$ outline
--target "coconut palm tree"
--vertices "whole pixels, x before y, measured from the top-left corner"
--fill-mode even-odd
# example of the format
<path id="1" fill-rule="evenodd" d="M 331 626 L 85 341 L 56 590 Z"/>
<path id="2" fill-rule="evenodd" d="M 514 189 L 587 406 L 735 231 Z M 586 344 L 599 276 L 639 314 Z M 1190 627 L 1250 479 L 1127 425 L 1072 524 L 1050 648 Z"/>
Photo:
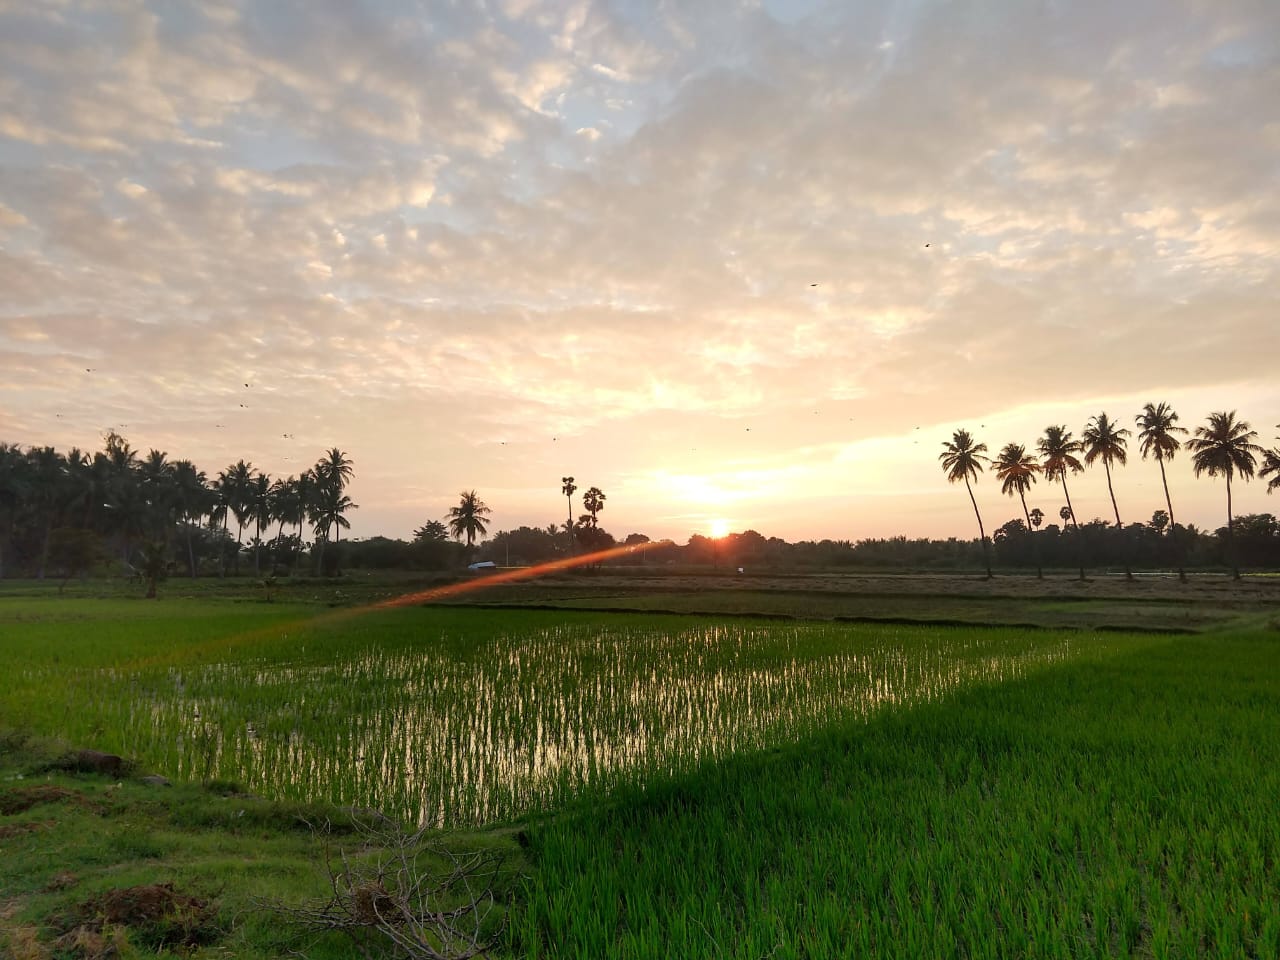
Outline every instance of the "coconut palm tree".
<path id="1" fill-rule="evenodd" d="M 1132 434 L 1128 429 L 1120 428 L 1103 412 L 1090 419 L 1082 433 L 1082 443 L 1085 465 L 1091 465 L 1098 460 L 1102 461 L 1107 479 L 1109 493 L 1113 506 L 1117 529 L 1123 529 L 1114 492 L 1111 473 L 1111 463 L 1127 464 L 1127 438 Z"/>
<path id="2" fill-rule="evenodd" d="M 21 448 L 15 444 L 0 442 L 0 577 L 4 576 L 4 565 L 14 539 L 19 519 L 30 489 L 29 466 Z"/>
<path id="3" fill-rule="evenodd" d="M 216 528 L 217 524 L 221 523 L 223 538 L 219 541 L 219 577 L 225 577 L 226 571 L 225 544 L 229 538 L 227 530 L 234 485 L 231 476 L 231 469 L 221 471 L 211 484 L 212 503 L 208 513 L 211 526 Z"/>
<path id="4" fill-rule="evenodd" d="M 1232 509 L 1231 482 L 1234 475 L 1238 474 L 1247 482 L 1254 475 L 1258 454 L 1264 453 L 1263 448 L 1253 442 L 1257 435 L 1248 422 L 1237 420 L 1235 411 L 1210 413 L 1206 426 L 1197 427 L 1187 445 L 1192 454 L 1193 471 L 1198 478 L 1203 472 L 1213 476 L 1224 475 L 1226 480 L 1228 524 L 1228 549 L 1230 553 L 1234 579 L 1239 579 L 1240 575 L 1234 545 L 1234 525 Z"/>
<path id="5" fill-rule="evenodd" d="M 317 492 L 317 485 L 314 473 L 310 470 L 305 470 L 299 476 L 297 482 L 297 495 L 298 509 L 293 515 L 297 525 L 299 544 L 299 549 L 294 561 L 296 568 L 296 562 L 300 557 L 303 546 L 303 524 L 311 515 L 311 511 Z"/>
<path id="6" fill-rule="evenodd" d="M 235 556 L 235 575 L 239 575 L 239 561 L 244 527 L 252 517 L 253 503 L 251 489 L 253 481 L 253 466 L 242 459 L 227 469 L 223 489 L 227 508 L 238 522 L 237 549 Z"/>
<path id="7" fill-rule="evenodd" d="M 475 490 L 461 492 L 459 504 L 449 510 L 446 519 L 450 532 L 454 538 L 460 541 L 465 537 L 468 551 L 472 548 L 476 537 L 484 535 L 487 530 L 487 516 L 492 512 L 479 497 Z"/>
<path id="8" fill-rule="evenodd" d="M 318 568 L 324 572 L 323 558 L 330 531 L 334 532 L 335 550 L 340 543 L 341 529 L 349 529 L 350 524 L 345 516 L 345 512 L 359 508 L 337 485 L 330 483 L 319 487 L 309 513 L 317 535 L 318 553 L 316 559 Z M 340 570 L 335 566 L 335 573 L 340 574 Z M 335 558 L 340 559 L 340 554 L 335 553 Z"/>
<path id="9" fill-rule="evenodd" d="M 1263 464 L 1259 472 L 1260 477 L 1271 477 L 1266 492 L 1269 494 L 1280 488 L 1280 447 L 1264 451 L 1263 458 Z M 1280 436 L 1275 439 L 1280 440 Z"/>
<path id="10" fill-rule="evenodd" d="M 302 506 L 297 477 L 290 476 L 282 479 L 278 479 L 273 483 L 269 494 L 271 515 L 279 525 L 273 548 L 278 551 L 279 545 L 283 538 L 286 525 L 296 525 L 302 522 Z"/>
<path id="11" fill-rule="evenodd" d="M 26 455 L 36 516 L 42 531 L 37 577 L 44 580 L 52 533 L 61 515 L 62 502 L 67 497 L 68 477 L 67 463 L 64 456 L 51 446 L 29 448 Z"/>
<path id="12" fill-rule="evenodd" d="M 353 462 L 339 448 L 333 447 L 315 465 L 314 472 L 317 479 L 320 483 L 336 486 L 339 492 L 343 491 L 353 476 Z"/>
<path id="13" fill-rule="evenodd" d="M 1111 463 L 1123 465 L 1127 462 L 1127 438 L 1131 432 L 1127 429 L 1118 427 L 1104 411 L 1090 419 L 1082 433 L 1085 465 L 1091 465 L 1098 459 L 1103 463 L 1116 522 L 1116 528 L 1123 544 L 1124 530 L 1114 493 L 1111 471 Z M 1132 580 L 1133 576 L 1126 557 L 1125 564 L 1126 579 Z"/>
<path id="14" fill-rule="evenodd" d="M 1022 444 L 1008 443 L 1000 452 L 993 464 L 997 478 L 1002 484 L 1002 492 L 1011 496 L 1016 492 L 1020 498 L 1027 524 L 1028 534 L 1034 537 L 1031 514 L 1027 507 L 1025 494 L 1036 481 L 1036 476 L 1041 470 L 1040 465 L 1029 455 Z M 1034 539 L 1038 578 L 1043 578 L 1043 571 L 1040 563 L 1038 543 Z"/>
<path id="15" fill-rule="evenodd" d="M 191 529 L 212 509 L 211 498 L 206 476 L 189 459 L 173 462 L 173 494 L 177 521 L 183 524 L 185 530 L 190 576 L 195 579 L 197 570 Z"/>
<path id="16" fill-rule="evenodd" d="M 1179 416 L 1168 404 L 1161 402 L 1157 404 L 1145 403 L 1142 413 L 1135 418 L 1139 431 L 1138 438 L 1143 459 L 1154 457 L 1159 465 L 1164 493 L 1166 498 L 1169 536 L 1175 536 L 1176 524 L 1167 482 L 1165 462 L 1173 459 L 1182 444 L 1174 434 L 1187 434 L 1187 429 L 1176 425 Z M 1179 555 L 1178 571 L 1180 580 L 1185 582 L 1186 574 Z"/>
<path id="17" fill-rule="evenodd" d="M 1051 425 L 1046 427 L 1044 435 L 1038 440 L 1037 449 L 1041 457 L 1041 468 L 1046 479 L 1050 481 L 1058 479 L 1061 483 L 1066 501 L 1067 516 L 1071 520 L 1079 548 L 1079 526 L 1070 498 L 1066 480 L 1066 473 L 1080 473 L 1084 469 L 1080 461 L 1075 455 L 1081 452 L 1082 446 L 1063 425 Z M 1083 563 L 1081 557 L 1080 568 L 1080 580 L 1085 579 Z"/>
<path id="18" fill-rule="evenodd" d="M 260 472 L 251 479 L 249 490 L 249 503 L 250 515 L 255 525 L 254 552 L 254 574 L 259 577 L 261 573 L 260 555 L 262 540 L 262 529 L 269 526 L 274 519 L 272 512 L 271 481 L 269 475 Z"/>
<path id="19" fill-rule="evenodd" d="M 978 473 L 983 471 L 983 462 L 991 462 L 985 455 L 987 448 L 985 444 L 975 442 L 967 430 L 959 429 L 953 433 L 952 441 L 943 443 L 944 451 L 938 456 L 950 484 L 963 480 L 971 499 L 980 530 L 980 538 L 988 580 L 992 575 L 984 528 L 970 481 L 976 481 Z"/>

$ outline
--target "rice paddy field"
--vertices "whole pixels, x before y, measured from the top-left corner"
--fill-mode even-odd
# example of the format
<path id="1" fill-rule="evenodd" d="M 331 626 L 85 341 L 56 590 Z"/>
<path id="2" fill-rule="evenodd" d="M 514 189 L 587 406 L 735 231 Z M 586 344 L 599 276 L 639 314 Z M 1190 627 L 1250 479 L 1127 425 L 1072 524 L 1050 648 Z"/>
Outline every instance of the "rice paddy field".
<path id="1" fill-rule="evenodd" d="M 161 602 L 27 597 L 0 598 L 0 723 L 137 758 L 145 768 L 190 781 L 233 780 L 262 797 L 378 808 L 408 821 L 453 828 L 518 830 L 529 872 L 510 906 L 506 953 L 522 957 L 1130 956 L 1135 957 L 1280 957 L 1280 632 L 1268 625 L 1180 636 L 1038 629 L 761 620 L 587 611 L 417 607 L 362 609 L 204 599 Z"/>

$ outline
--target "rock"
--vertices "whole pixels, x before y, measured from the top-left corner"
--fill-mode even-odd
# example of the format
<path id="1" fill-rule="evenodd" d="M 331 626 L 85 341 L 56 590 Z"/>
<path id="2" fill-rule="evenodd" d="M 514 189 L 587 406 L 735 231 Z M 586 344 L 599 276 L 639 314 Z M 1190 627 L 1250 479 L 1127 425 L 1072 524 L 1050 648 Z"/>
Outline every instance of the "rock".
<path id="1" fill-rule="evenodd" d="M 81 772 L 105 774 L 114 777 L 120 776 L 126 772 L 128 764 L 121 756 L 94 750 L 84 749 L 76 752 L 72 759 L 72 769 Z"/>
<path id="2" fill-rule="evenodd" d="M 172 786 L 171 781 L 167 778 L 161 775 L 154 774 L 141 777 L 139 782 L 152 786 L 156 786 L 167 787 Z"/>

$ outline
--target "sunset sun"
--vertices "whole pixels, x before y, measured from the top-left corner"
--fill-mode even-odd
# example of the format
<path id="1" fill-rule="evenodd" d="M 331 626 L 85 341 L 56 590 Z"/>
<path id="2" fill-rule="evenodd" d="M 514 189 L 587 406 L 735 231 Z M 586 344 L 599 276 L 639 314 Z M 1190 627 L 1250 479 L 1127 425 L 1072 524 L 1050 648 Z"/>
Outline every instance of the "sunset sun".
<path id="1" fill-rule="evenodd" d="M 709 528 L 711 537 L 715 539 L 721 539 L 728 535 L 730 531 L 730 523 L 727 519 L 721 518 L 711 520 Z"/>

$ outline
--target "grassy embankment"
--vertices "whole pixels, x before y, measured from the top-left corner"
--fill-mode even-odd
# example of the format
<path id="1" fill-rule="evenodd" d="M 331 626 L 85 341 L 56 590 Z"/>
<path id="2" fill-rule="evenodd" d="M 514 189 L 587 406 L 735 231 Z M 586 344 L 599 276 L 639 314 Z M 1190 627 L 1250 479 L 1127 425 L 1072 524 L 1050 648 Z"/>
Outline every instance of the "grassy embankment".
<path id="1" fill-rule="evenodd" d="M 785 725 L 672 777 L 654 771 L 577 804 L 563 796 L 527 824 L 527 853 L 515 846 L 513 827 L 491 829 L 483 841 L 507 849 L 529 883 L 513 889 L 511 952 L 517 955 L 616 956 L 911 955 L 1276 955 L 1280 950 L 1275 799 L 1280 756 L 1274 719 L 1280 703 L 1276 634 L 1265 629 L 1185 638 L 1037 634 L 1036 644 L 1076 643 L 1071 658 L 1046 660 L 995 686 L 990 677 L 877 714 L 825 707 L 805 723 Z M 287 807 L 195 787 L 157 788 L 56 775 L 47 782 L 75 794 L 2 817 L 0 885 L 12 899 L 3 913 L 10 940 L 35 957 L 56 932 L 49 924 L 109 887 L 162 880 L 218 904 L 214 927 L 221 940 L 205 952 L 267 957 L 298 943 L 250 906 L 250 892 L 299 898 L 323 883 L 314 866 L 317 844 Z M 324 659 L 349 643 L 386 645 L 389 637 L 346 626 L 310 630 L 298 624 L 318 609 L 183 603 L 191 621 L 175 632 L 172 609 L 136 604 L 123 613 L 82 601 L 45 608 L 23 601 L 7 608 L 7 625 L 25 625 L 26 650 L 4 670 L 29 684 L 0 699 L 6 723 L 23 714 L 55 728 L 58 710 L 41 713 L 39 687 L 59 677 L 81 691 L 88 677 L 113 690 L 240 656 L 260 656 L 307 635 L 312 656 Z M 535 630 L 552 614 L 434 610 L 447 628 L 433 636 L 459 662 L 479 662 L 467 632 L 497 639 Z M 878 628 L 824 627 L 817 645 L 748 652 L 741 676 L 785 673 L 796 661 L 831 662 L 842 634 L 848 642 Z M 637 618 L 595 614 L 587 620 L 634 641 Z M 1027 631 L 994 630 L 984 655 L 1026 642 Z M 8 777 L 33 757 L 12 750 L 3 758 Z M 899 645 L 919 644 L 922 630 L 898 630 Z M 610 659 L 596 646 L 584 652 L 588 666 Z M 8 796 L 33 784 L 31 778 L 4 784 Z M 563 699 L 582 674 L 549 692 Z M 683 621 L 667 619 L 660 629 L 678 633 Z"/>

